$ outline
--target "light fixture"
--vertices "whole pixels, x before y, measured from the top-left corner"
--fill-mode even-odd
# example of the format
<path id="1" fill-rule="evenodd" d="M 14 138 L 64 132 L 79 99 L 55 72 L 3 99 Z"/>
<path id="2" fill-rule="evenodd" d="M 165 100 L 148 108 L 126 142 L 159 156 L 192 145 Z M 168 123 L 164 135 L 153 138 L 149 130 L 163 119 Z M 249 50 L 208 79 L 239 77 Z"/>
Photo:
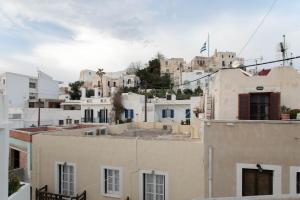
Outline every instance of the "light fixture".
<path id="1" fill-rule="evenodd" d="M 262 173 L 263 171 L 263 169 L 260 164 L 257 164 L 256 166 L 259 172 Z"/>

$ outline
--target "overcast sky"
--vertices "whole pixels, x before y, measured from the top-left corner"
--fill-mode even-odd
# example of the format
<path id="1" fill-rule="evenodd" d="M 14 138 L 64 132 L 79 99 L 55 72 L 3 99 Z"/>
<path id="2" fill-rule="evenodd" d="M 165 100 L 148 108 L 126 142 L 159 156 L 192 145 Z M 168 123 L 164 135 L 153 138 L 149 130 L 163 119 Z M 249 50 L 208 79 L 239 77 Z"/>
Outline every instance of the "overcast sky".
<path id="1" fill-rule="evenodd" d="M 0 72 L 9 71 L 35 75 L 38 68 L 56 79 L 68 82 L 78 79 L 80 69 L 91 69 L 95 71 L 97 67 L 101 67 L 108 71 L 116 71 L 124 69 L 132 62 L 139 61 L 145 63 L 159 51 L 167 57 L 184 57 L 188 63 L 195 55 L 200 55 L 199 51 L 209 32 L 211 52 L 216 48 L 222 51 L 234 51 L 238 53 L 242 48 L 251 34 L 255 29 L 272 4 L 274 0 L 253 0 L 249 1 L 235 0 L 210 1 L 204 0 L 158 0 L 154 1 L 148 0 L 81 0 L 76 1 L 66 0 L 22 0 L 18 1 L 10 0 L 0 0 Z M 294 0 L 278 0 L 271 12 L 246 49 L 242 52 L 241 56 L 247 59 L 263 56 L 265 61 L 280 58 L 276 46 L 282 39 L 282 35 L 286 33 L 289 50 L 296 55 L 300 55 L 300 1 Z"/>

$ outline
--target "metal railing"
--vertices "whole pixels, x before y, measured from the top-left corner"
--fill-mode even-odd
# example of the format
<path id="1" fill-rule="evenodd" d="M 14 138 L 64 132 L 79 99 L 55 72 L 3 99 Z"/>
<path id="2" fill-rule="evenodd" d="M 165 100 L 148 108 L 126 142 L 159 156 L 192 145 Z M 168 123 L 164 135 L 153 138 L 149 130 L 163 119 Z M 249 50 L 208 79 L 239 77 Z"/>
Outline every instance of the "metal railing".
<path id="1" fill-rule="evenodd" d="M 55 193 L 48 192 L 48 187 L 46 184 L 45 186 L 39 189 L 36 188 L 36 194 L 35 192 L 36 200 L 86 200 L 86 191 L 79 195 L 78 194 L 75 196 L 71 196 L 59 194 L 55 194 Z"/>

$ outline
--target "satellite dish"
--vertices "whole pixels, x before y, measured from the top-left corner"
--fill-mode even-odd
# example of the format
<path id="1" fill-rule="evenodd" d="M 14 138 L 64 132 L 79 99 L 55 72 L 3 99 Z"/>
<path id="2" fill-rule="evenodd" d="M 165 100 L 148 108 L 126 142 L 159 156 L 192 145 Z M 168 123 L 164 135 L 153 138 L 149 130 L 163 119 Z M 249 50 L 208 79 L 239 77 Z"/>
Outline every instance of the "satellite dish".
<path id="1" fill-rule="evenodd" d="M 236 60 L 234 62 L 233 60 L 232 67 L 233 68 L 239 68 L 240 67 L 242 63 L 240 61 Z"/>

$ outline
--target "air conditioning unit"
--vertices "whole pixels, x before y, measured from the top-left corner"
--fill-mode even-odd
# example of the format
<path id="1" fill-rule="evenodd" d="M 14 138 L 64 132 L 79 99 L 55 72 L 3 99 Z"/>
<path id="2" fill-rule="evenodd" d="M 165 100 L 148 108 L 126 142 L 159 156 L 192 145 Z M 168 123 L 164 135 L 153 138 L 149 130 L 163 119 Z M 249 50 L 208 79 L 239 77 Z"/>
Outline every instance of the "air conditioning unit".
<path id="1" fill-rule="evenodd" d="M 91 136 L 95 134 L 96 133 L 92 130 L 87 130 L 89 131 L 85 131 L 84 134 L 86 135 L 90 135 Z"/>
<path id="2" fill-rule="evenodd" d="M 108 134 L 107 129 L 107 127 L 100 127 L 100 128 L 96 130 L 96 135 L 107 135 Z"/>

